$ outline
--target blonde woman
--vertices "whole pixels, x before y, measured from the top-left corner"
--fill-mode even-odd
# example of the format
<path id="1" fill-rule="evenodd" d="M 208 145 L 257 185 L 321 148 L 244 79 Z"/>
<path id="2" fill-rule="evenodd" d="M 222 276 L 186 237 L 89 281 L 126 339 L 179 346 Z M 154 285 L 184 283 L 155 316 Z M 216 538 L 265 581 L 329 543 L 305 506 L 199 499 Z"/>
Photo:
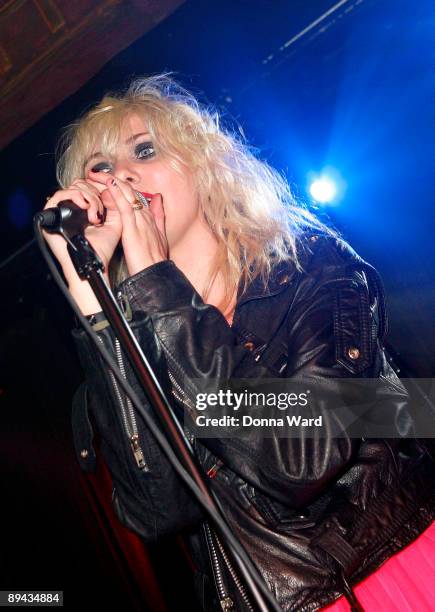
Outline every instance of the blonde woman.
<path id="1" fill-rule="evenodd" d="M 166 75 L 136 80 L 125 93 L 107 96 L 66 131 L 58 167 L 59 190 L 49 199 L 48 208 L 68 199 L 88 211 L 87 237 L 103 261 L 108 280 L 126 308 L 131 325 L 182 420 L 185 404 L 179 394 L 194 398 L 194 379 L 275 378 L 312 381 L 327 388 L 337 379 L 390 377 L 394 381 L 388 403 L 392 421 L 406 421 L 404 389 L 386 360 L 381 346 L 387 329 L 383 287 L 376 270 L 356 254 L 347 243 L 304 208 L 295 204 L 284 178 L 260 160 L 233 134 L 220 127 L 217 115 L 200 104 Z M 356 611 L 377 596 L 387 605 L 389 594 L 379 595 L 379 584 L 391 579 L 391 573 L 380 566 L 414 550 L 414 568 L 433 531 L 433 461 L 422 441 L 401 439 L 403 432 L 387 440 L 325 436 L 281 438 L 277 432 L 265 438 L 259 429 L 245 440 L 227 437 L 193 440 L 196 455 L 220 496 L 227 520 L 259 569 L 283 610 L 314 610 L 345 598 Z M 248 609 L 244 589 L 234 581 L 217 537 L 161 452 L 147 428 L 119 388 L 82 330 L 73 332 L 87 380 L 75 398 L 74 418 L 78 449 L 90 439 L 88 410 L 92 412 L 103 441 L 103 453 L 114 479 L 113 505 L 121 521 L 148 541 L 163 535 L 188 529 L 191 548 L 198 565 L 199 609 Z M 115 336 L 87 282 L 77 278 L 62 238 L 50 234 L 46 238 L 62 266 L 70 291 L 83 313 L 88 316 L 105 346 L 122 358 Z M 331 407 L 326 403 L 316 407 L 327 433 L 333 417 Z M 411 607 L 421 589 L 410 583 L 403 595 Z M 127 362 L 123 363 L 128 380 L 135 386 L 135 377 Z"/>

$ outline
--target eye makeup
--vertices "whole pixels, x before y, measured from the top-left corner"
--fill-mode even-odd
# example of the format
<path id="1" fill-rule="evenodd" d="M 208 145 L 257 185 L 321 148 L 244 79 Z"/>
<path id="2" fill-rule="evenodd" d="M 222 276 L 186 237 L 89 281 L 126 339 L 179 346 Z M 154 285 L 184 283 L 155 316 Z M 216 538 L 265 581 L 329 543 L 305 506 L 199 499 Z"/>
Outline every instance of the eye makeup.
<path id="1" fill-rule="evenodd" d="M 130 154 L 134 160 L 146 160 L 154 157 L 156 153 L 154 145 L 151 141 L 145 141 L 135 144 L 132 148 Z M 90 163 L 91 166 L 90 171 L 94 173 L 109 173 L 113 171 L 113 164 L 106 160 L 102 160 L 104 161 Z M 102 153 L 96 153 L 91 157 L 97 157 L 102 156 Z"/>
<path id="2" fill-rule="evenodd" d="M 155 154 L 155 149 L 153 143 L 149 141 L 136 144 L 134 148 L 134 154 L 137 159 L 147 159 L 153 157 Z"/>
<path id="3" fill-rule="evenodd" d="M 112 169 L 111 165 L 107 162 L 103 161 L 105 162 L 100 162 L 92 166 L 91 171 L 92 172 L 96 173 L 101 172 L 110 173 Z"/>

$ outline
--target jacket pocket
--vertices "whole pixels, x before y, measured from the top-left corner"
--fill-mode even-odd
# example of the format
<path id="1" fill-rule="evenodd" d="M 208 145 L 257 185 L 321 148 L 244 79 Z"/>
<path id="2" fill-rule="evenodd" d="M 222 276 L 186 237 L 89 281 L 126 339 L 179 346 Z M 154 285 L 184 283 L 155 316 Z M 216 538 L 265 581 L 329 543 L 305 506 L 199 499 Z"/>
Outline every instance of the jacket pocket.
<path id="1" fill-rule="evenodd" d="M 374 301 L 370 304 L 369 291 L 364 272 L 358 272 L 358 280 L 347 279 L 336 283 L 330 288 L 334 293 L 334 309 L 333 313 L 336 361 L 353 374 L 359 375 L 373 364 L 377 338 L 377 321 L 378 297 L 374 297 Z"/>

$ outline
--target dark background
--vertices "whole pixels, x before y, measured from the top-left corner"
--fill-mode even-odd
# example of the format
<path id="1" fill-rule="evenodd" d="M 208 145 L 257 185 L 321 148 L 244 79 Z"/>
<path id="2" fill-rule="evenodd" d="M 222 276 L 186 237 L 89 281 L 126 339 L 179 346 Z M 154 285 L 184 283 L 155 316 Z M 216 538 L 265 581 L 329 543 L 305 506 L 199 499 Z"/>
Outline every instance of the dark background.
<path id="1" fill-rule="evenodd" d="M 53 152 L 61 129 L 109 90 L 126 86 L 132 76 L 171 71 L 203 100 L 216 106 L 230 122 L 236 120 L 261 156 L 287 174 L 296 195 L 306 201 L 309 176 L 329 167 L 346 185 L 338 205 L 323 209 L 360 255 L 378 268 L 385 283 L 390 321 L 388 346 L 404 376 L 435 377 L 434 281 L 435 247 L 434 232 L 435 10 L 430 0 L 349 0 L 325 16 L 337 1 L 228 0 L 219 2 L 192 0 L 185 3 L 162 23 L 106 64 L 94 78 L 1 152 L 1 205 L 0 279 L 2 288 L 0 469 L 2 473 L 2 520 L 0 531 L 1 589 L 65 589 L 68 609 L 78 609 L 85 588 L 91 605 L 123 604 L 123 609 L 176 609 L 191 598 L 187 564 L 174 541 L 146 549 L 167 603 L 155 587 L 150 567 L 146 567 L 147 580 L 132 577 L 133 556 L 121 536 L 115 542 L 108 505 L 100 494 L 105 476 L 100 474 L 99 486 L 80 473 L 74 458 L 69 423 L 70 399 L 82 377 L 70 341 L 71 315 L 33 244 L 16 253 L 32 238 L 31 216 L 44 205 L 45 197 L 56 189 Z"/>

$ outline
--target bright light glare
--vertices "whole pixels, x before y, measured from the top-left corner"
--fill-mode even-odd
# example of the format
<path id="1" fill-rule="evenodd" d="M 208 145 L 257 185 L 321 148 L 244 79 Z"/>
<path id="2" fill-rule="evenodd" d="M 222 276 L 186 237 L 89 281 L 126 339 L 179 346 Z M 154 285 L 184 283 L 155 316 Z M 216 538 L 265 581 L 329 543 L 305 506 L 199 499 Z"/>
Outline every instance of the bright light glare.
<path id="1" fill-rule="evenodd" d="M 318 202 L 323 203 L 327 203 L 332 201 L 335 197 L 337 193 L 337 188 L 335 183 L 330 179 L 325 177 L 321 177 L 313 181 L 310 186 L 310 193 L 313 198 Z"/>

